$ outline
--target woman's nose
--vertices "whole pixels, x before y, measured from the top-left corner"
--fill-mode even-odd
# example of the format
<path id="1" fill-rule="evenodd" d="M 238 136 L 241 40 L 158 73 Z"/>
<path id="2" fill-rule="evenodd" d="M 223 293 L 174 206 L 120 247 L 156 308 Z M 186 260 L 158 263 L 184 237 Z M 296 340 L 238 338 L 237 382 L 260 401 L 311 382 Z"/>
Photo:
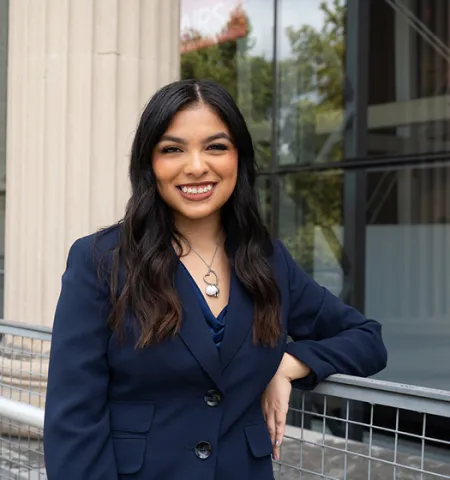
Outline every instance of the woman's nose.
<path id="1" fill-rule="evenodd" d="M 185 166 L 185 173 L 189 175 L 201 176 L 208 172 L 208 165 L 203 156 L 200 152 L 192 152 L 188 157 Z"/>

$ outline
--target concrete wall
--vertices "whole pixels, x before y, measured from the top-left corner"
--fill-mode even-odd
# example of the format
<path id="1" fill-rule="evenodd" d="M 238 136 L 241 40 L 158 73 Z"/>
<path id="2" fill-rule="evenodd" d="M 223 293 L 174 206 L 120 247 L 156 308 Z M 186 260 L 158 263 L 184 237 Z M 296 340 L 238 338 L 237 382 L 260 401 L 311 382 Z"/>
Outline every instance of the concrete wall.
<path id="1" fill-rule="evenodd" d="M 157 88 L 179 77 L 179 0 L 16 0 L 10 4 L 9 21 L 9 42 L 7 143 L 6 258 L 5 318 L 11 321 L 51 326 L 68 248 L 75 239 L 114 222 L 122 216 L 129 191 L 127 172 L 129 149 L 139 115 L 145 103 Z"/>

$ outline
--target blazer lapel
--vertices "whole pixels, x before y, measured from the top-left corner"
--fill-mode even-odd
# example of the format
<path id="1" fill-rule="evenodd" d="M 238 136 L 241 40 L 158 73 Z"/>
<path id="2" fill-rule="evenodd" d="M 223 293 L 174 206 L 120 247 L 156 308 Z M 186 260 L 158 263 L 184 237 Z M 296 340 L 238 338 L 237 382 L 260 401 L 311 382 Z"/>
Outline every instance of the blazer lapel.
<path id="1" fill-rule="evenodd" d="M 187 347 L 191 352 L 204 370 L 214 382 L 219 389 L 223 390 L 221 368 L 218 350 L 215 345 L 203 314 L 198 304 L 196 296 L 186 272 L 180 263 L 177 268 L 175 282 L 176 288 L 179 294 L 183 311 L 183 316 L 182 323 L 179 335 Z"/>
<path id="2" fill-rule="evenodd" d="M 223 370 L 225 369 L 237 352 L 253 326 L 253 303 L 236 275 L 234 268 L 231 268 L 231 280 L 229 300 L 225 323 L 224 339 L 220 348 L 220 362 Z"/>

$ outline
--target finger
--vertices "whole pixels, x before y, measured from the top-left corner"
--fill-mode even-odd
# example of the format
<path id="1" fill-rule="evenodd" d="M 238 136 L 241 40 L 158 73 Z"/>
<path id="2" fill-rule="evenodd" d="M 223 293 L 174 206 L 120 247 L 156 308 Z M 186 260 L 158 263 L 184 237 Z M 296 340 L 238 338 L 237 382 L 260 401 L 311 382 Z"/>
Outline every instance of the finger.
<path id="1" fill-rule="evenodd" d="M 280 458 L 280 447 L 278 446 L 274 446 L 273 449 L 273 460 L 278 461 Z"/>
<path id="2" fill-rule="evenodd" d="M 266 422 L 269 432 L 272 444 L 273 445 L 275 444 L 276 438 L 276 429 L 275 414 L 272 410 L 271 412 L 266 414 Z"/>
<path id="3" fill-rule="evenodd" d="M 282 443 L 284 437 L 286 421 L 286 415 L 284 412 L 280 411 L 276 411 L 275 414 L 275 443 L 276 447 L 280 447 Z"/>

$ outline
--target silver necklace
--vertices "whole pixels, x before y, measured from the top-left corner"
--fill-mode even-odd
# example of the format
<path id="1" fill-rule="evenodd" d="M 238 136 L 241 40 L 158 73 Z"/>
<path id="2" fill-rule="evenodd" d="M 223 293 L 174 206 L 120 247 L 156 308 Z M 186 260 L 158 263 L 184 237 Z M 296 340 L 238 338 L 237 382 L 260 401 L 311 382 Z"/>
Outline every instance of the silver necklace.
<path id="1" fill-rule="evenodd" d="M 203 279 L 206 284 L 205 292 L 208 296 L 213 297 L 218 297 L 220 292 L 218 285 L 219 281 L 217 273 L 212 269 L 212 265 L 214 261 L 219 245 L 219 241 L 216 246 L 215 250 L 210 263 L 208 264 L 203 258 L 192 246 L 193 245 L 188 244 L 192 250 L 201 260 L 205 264 L 207 268 L 207 273 L 203 277 Z"/>

